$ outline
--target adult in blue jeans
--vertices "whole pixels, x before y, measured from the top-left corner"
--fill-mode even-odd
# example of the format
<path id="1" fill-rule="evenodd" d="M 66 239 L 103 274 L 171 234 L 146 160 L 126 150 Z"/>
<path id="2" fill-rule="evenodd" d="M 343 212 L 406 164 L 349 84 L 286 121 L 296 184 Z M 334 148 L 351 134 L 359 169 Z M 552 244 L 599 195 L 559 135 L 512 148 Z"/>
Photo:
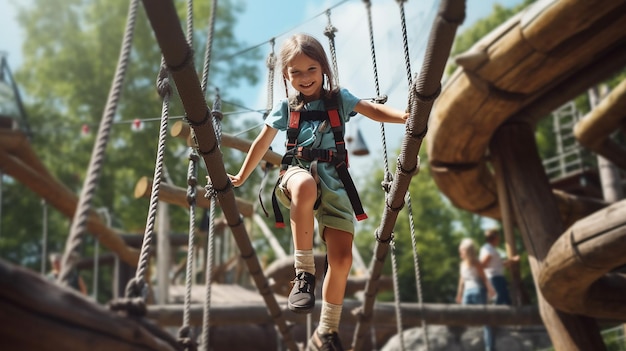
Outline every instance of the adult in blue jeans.
<path id="1" fill-rule="evenodd" d="M 511 263 L 519 261 L 519 256 L 512 257 L 511 259 L 505 259 L 498 250 L 500 243 L 500 232 L 495 229 L 489 229 L 485 231 L 485 242 L 480 250 L 479 257 L 480 262 L 488 279 L 493 287 L 496 293 L 494 301 L 495 305 L 511 305 L 511 301 L 506 277 L 504 271 Z M 490 334 L 490 338 L 494 338 L 493 330 Z M 490 341 L 492 345 L 494 341 Z M 491 347 L 491 351 L 495 349 Z"/>
<path id="2" fill-rule="evenodd" d="M 519 262 L 519 256 L 515 256 L 509 259 L 504 259 L 498 250 L 500 243 L 500 234 L 498 230 L 494 229 L 489 229 L 485 231 L 485 242 L 480 250 L 479 256 L 480 262 L 488 279 L 489 279 L 496 292 L 495 300 L 495 304 L 500 305 L 510 305 L 511 301 L 509 293 L 507 280 L 504 271 L 512 262 Z"/>
<path id="3" fill-rule="evenodd" d="M 476 248 L 472 239 L 466 238 L 461 241 L 459 248 L 459 253 L 461 260 L 460 266 L 459 281 L 456 299 L 457 303 L 468 304 L 486 304 L 488 296 L 490 298 L 495 295 L 495 291 L 486 276 L 478 257 Z M 485 351 L 494 351 L 494 341 L 491 327 L 485 325 L 484 330 L 484 335 Z"/>

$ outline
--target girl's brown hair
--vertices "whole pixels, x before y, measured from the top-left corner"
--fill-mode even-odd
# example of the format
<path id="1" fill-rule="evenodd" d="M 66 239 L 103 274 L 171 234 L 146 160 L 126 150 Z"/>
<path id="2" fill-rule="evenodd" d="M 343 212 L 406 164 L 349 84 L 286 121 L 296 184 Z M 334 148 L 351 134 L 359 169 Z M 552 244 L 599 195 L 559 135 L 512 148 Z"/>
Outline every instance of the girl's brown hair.
<path id="1" fill-rule="evenodd" d="M 330 98 L 337 89 L 334 78 L 325 50 L 319 41 L 314 37 L 304 33 L 300 33 L 292 36 L 285 41 L 282 46 L 279 55 L 285 88 L 287 85 L 286 76 L 288 76 L 287 69 L 289 62 L 297 55 L 303 54 L 318 62 L 321 67 L 323 76 L 325 76 L 325 80 L 322 87 L 321 98 Z M 291 107 L 298 109 L 304 105 L 304 99 L 299 93 Z"/>

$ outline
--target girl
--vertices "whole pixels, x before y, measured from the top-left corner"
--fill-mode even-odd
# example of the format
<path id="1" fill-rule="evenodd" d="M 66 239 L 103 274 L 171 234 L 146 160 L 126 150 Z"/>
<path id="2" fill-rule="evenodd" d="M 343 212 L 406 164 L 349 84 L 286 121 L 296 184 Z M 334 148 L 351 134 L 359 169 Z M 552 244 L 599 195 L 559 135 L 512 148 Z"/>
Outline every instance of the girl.
<path id="1" fill-rule="evenodd" d="M 352 263 L 352 245 L 354 229 L 353 201 L 346 190 L 344 174 L 338 174 L 338 169 L 346 160 L 343 145 L 343 127 L 354 111 L 379 122 L 404 123 L 408 117 L 407 113 L 382 105 L 360 100 L 345 89 L 339 89 L 335 86 L 332 72 L 325 52 L 319 41 L 309 35 L 297 34 L 286 40 L 279 52 L 284 83 L 288 81 L 297 94 L 292 98 L 283 100 L 277 104 L 266 119 L 264 127 L 252 144 L 239 172 L 229 176 L 233 186 L 241 186 L 253 171 L 269 148 L 278 130 L 287 130 L 288 138 L 287 152 L 276 190 L 276 196 L 290 211 L 290 223 L 293 237 L 295 277 L 293 288 L 288 299 L 288 309 L 298 313 L 309 313 L 315 305 L 315 268 L 313 252 L 314 218 L 318 221 L 322 239 L 327 247 L 328 269 L 322 285 L 322 306 L 319 325 L 310 340 L 307 350 L 343 350 L 338 334 L 338 330 L 346 284 Z M 339 128 L 332 121 L 330 108 L 337 112 L 341 123 Z M 307 111 L 319 111 L 317 117 L 303 118 Z M 293 122 L 293 112 L 300 117 L 295 129 Z"/>
<path id="2" fill-rule="evenodd" d="M 461 242 L 459 248 L 459 254 L 461 259 L 460 268 L 460 276 L 456 299 L 457 303 L 468 304 L 487 304 L 487 293 L 491 299 L 495 294 L 495 291 L 487 279 L 481 264 L 478 259 L 476 250 L 473 240 L 469 238 L 464 238 Z M 493 335 L 490 327 L 484 326 L 485 350 L 487 351 L 493 350 Z"/>

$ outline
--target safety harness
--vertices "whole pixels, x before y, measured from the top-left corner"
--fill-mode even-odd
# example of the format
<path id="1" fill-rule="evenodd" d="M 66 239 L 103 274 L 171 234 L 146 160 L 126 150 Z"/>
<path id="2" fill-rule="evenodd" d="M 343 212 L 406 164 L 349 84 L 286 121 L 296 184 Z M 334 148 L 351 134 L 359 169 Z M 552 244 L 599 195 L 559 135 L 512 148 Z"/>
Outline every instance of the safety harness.
<path id="1" fill-rule="evenodd" d="M 288 167 L 294 164 L 294 159 L 299 159 L 310 162 L 310 170 L 317 182 L 317 162 L 326 162 L 334 165 L 347 193 L 356 217 L 359 221 L 367 218 L 362 206 L 359 196 L 353 181 L 348 171 L 348 156 L 343 136 L 344 124 L 339 115 L 337 93 L 330 98 L 324 100 L 326 111 L 290 111 L 287 132 L 286 152 L 282 159 L 279 179 L 274 189 L 272 203 L 276 221 L 276 227 L 284 227 L 285 225 L 275 193 L 276 189 Z M 336 151 L 332 150 L 297 146 L 297 138 L 300 132 L 300 126 L 302 121 L 328 121 L 332 129 L 335 142 Z M 314 208 L 318 208 L 321 200 L 319 195 Z"/>

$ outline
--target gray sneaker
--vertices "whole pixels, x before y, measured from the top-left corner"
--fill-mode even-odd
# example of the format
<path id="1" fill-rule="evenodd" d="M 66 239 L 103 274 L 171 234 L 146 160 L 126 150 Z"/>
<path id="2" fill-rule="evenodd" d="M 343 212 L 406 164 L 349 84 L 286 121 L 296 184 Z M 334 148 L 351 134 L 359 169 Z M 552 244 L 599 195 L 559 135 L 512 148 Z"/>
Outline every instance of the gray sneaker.
<path id="1" fill-rule="evenodd" d="M 310 338 L 307 346 L 306 351 L 345 351 L 340 340 L 337 332 L 328 333 L 326 334 L 321 334 L 316 330 Z"/>
<path id="2" fill-rule="evenodd" d="M 293 286 L 288 298 L 288 308 L 295 313 L 310 313 L 315 305 L 315 297 L 314 293 L 316 280 L 313 274 L 306 272 L 299 272 L 292 282 Z"/>

